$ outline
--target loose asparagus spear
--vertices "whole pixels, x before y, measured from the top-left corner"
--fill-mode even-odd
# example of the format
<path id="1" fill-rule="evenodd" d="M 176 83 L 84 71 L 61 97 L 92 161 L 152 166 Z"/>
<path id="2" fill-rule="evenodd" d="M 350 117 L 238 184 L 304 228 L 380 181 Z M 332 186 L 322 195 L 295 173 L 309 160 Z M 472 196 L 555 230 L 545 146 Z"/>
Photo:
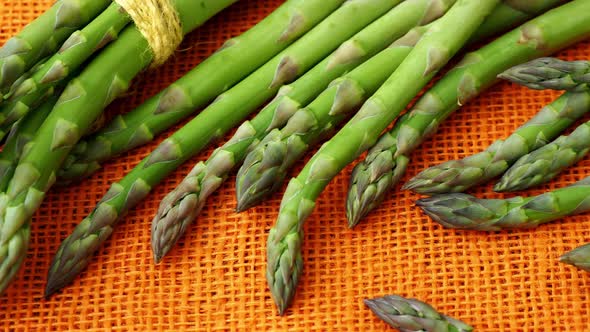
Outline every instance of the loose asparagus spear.
<path id="1" fill-rule="evenodd" d="M 130 209 L 146 197 L 153 187 L 184 162 L 196 154 L 210 142 L 212 137 L 219 137 L 242 121 L 268 99 L 275 95 L 280 85 L 294 80 L 324 58 L 344 41 L 392 8 L 396 4 L 390 0 L 354 0 L 345 2 L 342 6 L 292 45 L 220 97 L 191 121 L 162 143 L 130 173 L 119 182 L 114 184 L 94 210 L 61 245 L 50 268 L 46 293 L 49 296 L 73 280 L 77 274 L 84 269 L 101 243 L 105 241 L 111 233 L 116 222 Z M 250 133 L 244 132 L 244 138 L 248 138 Z"/>
<path id="2" fill-rule="evenodd" d="M 135 28 L 130 26 L 121 36 L 117 42 L 111 44 L 83 70 L 81 74 L 68 85 L 48 117 L 38 131 L 35 137 L 25 148 L 26 152 L 20 160 L 5 192 L 0 193 L 0 245 L 20 244 L 10 257 L 0 257 L 0 265 L 9 264 L 14 267 L 9 270 L 0 270 L 0 279 L 9 281 L 14 276 L 26 252 L 30 219 L 41 203 L 45 194 L 55 181 L 55 175 L 61 164 L 81 135 L 87 131 L 106 105 L 127 87 L 128 83 L 141 69 L 150 63 L 145 60 L 151 56 L 144 39 Z M 195 2 L 191 0 L 176 0 L 176 8 L 181 19 L 185 34 L 236 0 L 211 0 Z"/>
<path id="3" fill-rule="evenodd" d="M 38 100 L 44 95 L 53 93 L 50 90 L 67 78 L 71 72 L 77 70 L 82 63 L 98 50 L 117 38 L 120 31 L 130 22 L 130 18 L 117 3 L 112 3 L 106 10 L 84 28 L 73 33 L 66 41 L 58 52 L 45 62 L 43 66 L 31 75 L 31 77 L 18 84 L 11 95 L 0 109 L 0 128 L 7 128 L 26 115 Z"/>
<path id="4" fill-rule="evenodd" d="M 590 210 L 590 178 L 586 178 L 570 186 L 552 191 L 533 197 L 516 197 L 508 199 L 479 199 L 470 195 L 460 193 L 444 194 L 418 200 L 417 204 L 426 214 L 445 227 L 484 231 L 496 231 L 504 229 L 531 228 L 571 215 L 583 213 Z"/>
<path id="5" fill-rule="evenodd" d="M 439 0 L 409 0 L 397 6 L 340 46 L 332 55 L 321 62 L 294 83 L 282 88 L 283 93 L 279 92 L 279 97 L 265 108 L 253 119 L 242 124 L 235 137 L 218 149 L 214 153 L 206 162 L 198 164 L 176 189 L 164 198 L 152 226 L 152 247 L 156 261 L 160 260 L 173 246 L 200 212 L 208 196 L 217 189 L 228 176 L 230 171 L 242 162 L 247 153 L 260 142 L 261 138 L 272 129 L 283 126 L 288 118 L 302 105 L 306 104 L 319 94 L 334 79 L 353 68 L 418 24 L 426 23 L 443 14 L 454 1 L 450 1 L 446 5 Z M 382 71 L 388 72 L 382 65 L 387 65 L 389 58 L 383 58 L 370 74 L 382 75 Z M 399 59 L 395 52 L 389 52 L 386 56 L 393 56 Z M 248 139 L 243 137 L 244 132 L 250 132 Z M 342 109 L 336 113 L 346 113 L 347 109 Z M 404 49 L 402 53 L 410 53 Z M 242 209 L 238 202 L 238 210 Z"/>
<path id="6" fill-rule="evenodd" d="M 0 103 L 10 89 L 12 84 L 37 63 L 41 59 L 51 54 L 78 28 L 83 26 L 102 12 L 112 2 L 108 0 L 60 0 L 47 11 L 27 26 L 16 36 L 7 41 L 5 45 L 0 49 Z"/>
<path id="7" fill-rule="evenodd" d="M 578 127 L 569 135 L 561 136 L 554 141 L 518 159 L 510 169 L 508 169 L 493 189 L 498 192 L 523 190 L 533 186 L 548 182 L 565 169 L 582 159 L 590 150 L 590 122 L 586 122 Z"/>
<path id="8" fill-rule="evenodd" d="M 411 30 L 408 34 L 383 51 L 333 83 L 316 99 L 306 107 L 297 111 L 282 129 L 277 128 L 269 132 L 253 150 L 249 152 L 238 173 L 236 182 L 237 210 L 243 211 L 256 205 L 281 188 L 288 171 L 305 153 L 308 149 L 350 116 L 355 111 L 388 79 L 410 52 L 415 44 L 422 36 L 428 26 L 423 26 Z"/>
<path id="9" fill-rule="evenodd" d="M 463 159 L 454 161 L 449 161 L 425 170 L 405 184 L 404 189 L 409 189 L 422 194 L 435 194 L 464 191 L 469 188 L 493 178 L 503 173 L 522 156 L 547 144 L 547 141 L 553 139 L 580 117 L 590 110 L 588 103 L 588 95 L 585 91 L 577 93 L 566 93 L 549 105 L 545 107 L 534 117 L 519 128 L 505 140 L 498 140 L 485 150 L 481 152 Z"/>
<path id="10" fill-rule="evenodd" d="M 445 227 L 463 229 L 483 231 L 496 231 L 506 229 L 532 228 L 565 217 L 590 211 L 590 176 L 572 185 L 532 197 L 516 197 L 508 199 L 479 199 L 470 195 L 458 193 L 439 195 L 417 201 L 417 205 L 429 216 Z M 590 243 L 565 254 L 561 257 L 560 261 L 590 272 Z"/>
<path id="11" fill-rule="evenodd" d="M 172 85 L 131 112 L 117 116 L 106 128 L 83 140 L 76 145 L 58 175 L 62 183 L 77 181 L 88 176 L 100 168 L 100 163 L 114 156 L 149 142 L 158 134 L 187 117 L 258 68 L 289 45 L 336 9 L 344 0 L 313 1 L 301 0 L 289 0 L 261 22 L 240 36 L 230 40 L 217 52 Z"/>
<path id="12" fill-rule="evenodd" d="M 279 309 L 279 313 L 283 314 L 292 301 L 303 266 L 301 252 L 303 223 L 313 210 L 316 199 L 334 176 L 360 154 L 374 144 L 380 133 L 393 121 L 412 99 L 465 43 L 499 1 L 479 1 L 459 0 L 445 15 L 434 24 L 384 85 L 362 106 L 360 110 L 346 126 L 320 149 L 299 175 L 291 180 L 284 195 L 276 225 L 271 229 L 267 244 L 267 280 L 273 298 Z"/>
<path id="13" fill-rule="evenodd" d="M 382 136 L 378 142 L 369 152 L 367 158 L 356 166 L 352 173 L 347 200 L 347 215 L 349 226 L 353 227 L 382 201 L 389 190 L 394 187 L 405 172 L 412 152 L 425 140 L 436 131 L 441 123 L 451 114 L 497 81 L 496 76 L 503 71 L 519 63 L 556 51 L 588 35 L 588 27 L 581 27 L 583 21 L 565 19 L 576 9 L 568 10 L 565 6 L 547 13 L 506 34 L 480 49 L 465 56 L 461 63 L 446 75 L 419 100 L 409 113 L 408 117 L 397 122 L 393 129 Z M 530 31 L 540 31 L 531 40 Z M 529 137 L 535 140 L 537 135 L 533 134 Z M 463 172 L 461 167 L 457 172 Z"/>
<path id="14" fill-rule="evenodd" d="M 499 75 L 499 77 L 530 88 L 539 90 L 550 89 L 554 90 L 581 91 L 590 89 L 590 61 L 564 61 L 554 58 L 540 58 L 511 68 Z"/>
<path id="15" fill-rule="evenodd" d="M 52 97 L 47 101 L 34 113 L 22 119 L 15 127 L 8 139 L 3 149 L 0 153 L 0 190 L 3 192 L 7 189 L 9 180 L 12 176 L 18 161 L 25 149 L 26 144 L 33 139 L 35 132 L 41 125 L 57 100 L 57 97 Z M 21 227 L 21 225 L 8 222 L 3 218 L 0 222 L 2 235 L 0 243 L 0 290 L 4 290 L 8 285 L 16 274 L 26 255 L 25 256 L 30 235 L 30 226 Z M 0 200 L 4 205 L 6 202 L 6 196 L 1 196 Z M 9 238 L 4 234 L 14 234 Z"/>
<path id="16" fill-rule="evenodd" d="M 430 305 L 416 299 L 408 299 L 395 295 L 390 295 L 379 298 L 363 300 L 364 302 L 376 315 L 390 326 L 404 332 L 468 332 L 473 330 L 472 327 L 458 320 L 440 314 Z"/>
<path id="17" fill-rule="evenodd" d="M 561 256 L 560 261 L 564 263 L 572 265 L 586 271 L 590 272 L 590 244 L 586 244 L 575 249 Z"/>

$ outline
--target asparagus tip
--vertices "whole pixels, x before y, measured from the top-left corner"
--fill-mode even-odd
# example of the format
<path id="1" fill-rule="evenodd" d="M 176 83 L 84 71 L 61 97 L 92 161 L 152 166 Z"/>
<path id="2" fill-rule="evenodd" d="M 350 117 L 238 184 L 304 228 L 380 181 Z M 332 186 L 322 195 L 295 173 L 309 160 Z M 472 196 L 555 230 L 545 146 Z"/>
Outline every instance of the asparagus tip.
<path id="1" fill-rule="evenodd" d="M 245 195 L 241 197 L 237 200 L 236 211 L 236 213 L 239 213 L 244 212 L 255 206 L 255 204 L 253 204 L 252 200 L 248 199 L 248 197 L 249 196 Z"/>
<path id="2" fill-rule="evenodd" d="M 352 229 L 356 227 L 360 222 L 362 218 L 363 214 L 361 213 L 356 209 L 353 209 L 348 211 L 347 215 L 348 225 L 349 229 Z"/>

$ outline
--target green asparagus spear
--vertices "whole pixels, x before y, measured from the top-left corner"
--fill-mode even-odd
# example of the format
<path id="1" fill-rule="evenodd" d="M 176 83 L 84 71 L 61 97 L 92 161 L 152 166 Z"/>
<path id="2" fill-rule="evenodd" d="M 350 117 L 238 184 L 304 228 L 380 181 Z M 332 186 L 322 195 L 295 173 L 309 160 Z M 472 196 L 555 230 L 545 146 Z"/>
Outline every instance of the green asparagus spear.
<path id="1" fill-rule="evenodd" d="M 414 26 L 425 23 L 443 14 L 454 1 L 450 2 L 445 6 L 438 0 L 409 0 L 397 6 L 340 46 L 332 55 L 324 60 L 291 85 L 284 86 L 277 99 L 271 103 L 252 120 L 244 122 L 239 129 L 236 137 L 217 150 L 206 162 L 198 164 L 179 186 L 162 201 L 159 211 L 153 222 L 152 247 L 156 261 L 160 260 L 180 238 L 190 223 L 197 217 L 207 198 L 228 176 L 229 172 L 243 161 L 248 151 L 258 144 L 261 138 L 272 129 L 283 126 L 285 122 L 300 106 L 306 104 L 320 93 L 334 79 L 353 68 L 392 42 Z M 370 74 L 382 75 L 383 64 L 387 64 L 389 59 L 383 57 Z M 399 59 L 395 52 L 390 52 L 385 56 L 393 56 Z M 244 138 L 243 132 L 249 132 L 249 138 Z M 347 109 L 341 109 L 336 113 L 346 113 Z M 188 201 L 193 208 L 187 209 Z M 238 202 L 238 210 L 242 209 Z M 402 53 L 408 54 L 403 48 Z M 182 207 L 183 213 L 178 213 Z"/>
<path id="2" fill-rule="evenodd" d="M 299 0 L 290 0 L 258 24 L 240 36 L 230 40 L 217 52 L 172 85 L 131 112 L 117 116 L 106 128 L 83 140 L 76 145 L 58 175 L 59 181 L 65 183 L 76 181 L 88 176 L 100 168 L 100 163 L 114 156 L 149 142 L 158 134 L 187 117 L 248 75 L 285 48 L 342 4 L 344 0 L 313 1 Z"/>
<path id="3" fill-rule="evenodd" d="M 435 194 L 464 191 L 469 188 L 493 178 L 503 173 L 522 156 L 545 145 L 583 115 L 590 111 L 588 93 L 584 92 L 577 93 L 566 93 L 549 105 L 545 107 L 534 117 L 519 128 L 505 140 L 498 140 L 484 151 L 460 160 L 446 162 L 423 171 L 404 185 L 404 189 L 409 189 L 422 194 Z"/>
<path id="4" fill-rule="evenodd" d="M 84 269 L 101 243 L 105 241 L 111 233 L 116 222 L 130 209 L 146 197 L 153 187 L 184 162 L 199 152 L 215 137 L 219 137 L 244 120 L 247 116 L 275 94 L 282 84 L 291 82 L 325 57 L 347 39 L 392 8 L 396 4 L 390 0 L 355 0 L 345 2 L 342 6 L 292 45 L 224 94 L 187 124 L 162 143 L 130 173 L 119 182 L 112 185 L 110 190 L 88 217 L 82 221 L 70 236 L 61 245 L 54 259 L 49 272 L 46 294 L 51 295 L 74 279 L 76 275 Z M 239 139 L 250 137 L 247 131 Z"/>
<path id="5" fill-rule="evenodd" d="M 569 135 L 561 136 L 554 141 L 518 159 L 512 166 L 503 176 L 493 189 L 498 192 L 523 190 L 533 186 L 548 182 L 565 169 L 582 159 L 590 150 L 590 122 L 586 122 L 578 127 Z"/>
<path id="6" fill-rule="evenodd" d="M 399 114 L 413 98 L 466 42 L 499 1 L 481 1 L 459 0 L 442 18 L 436 21 L 403 62 L 382 87 L 362 106 L 360 110 L 344 128 L 322 147 L 305 167 L 298 177 L 291 180 L 284 195 L 276 225 L 271 229 L 267 244 L 267 280 L 273 298 L 279 309 L 279 313 L 283 314 L 293 299 L 303 264 L 301 253 L 303 223 L 313 210 L 317 198 L 333 177 L 360 154 L 374 144 L 379 135 Z"/>
<path id="7" fill-rule="evenodd" d="M 590 272 L 590 244 L 586 244 L 575 249 L 565 254 L 560 257 L 560 262 L 572 265 L 586 271 Z"/>
<path id="8" fill-rule="evenodd" d="M 55 181 L 55 175 L 61 164 L 81 135 L 87 131 L 106 105 L 127 87 L 129 81 L 140 71 L 149 64 L 148 58 L 152 57 L 145 40 L 135 28 L 130 26 L 121 36 L 119 40 L 109 46 L 83 70 L 81 74 L 68 85 L 48 117 L 38 131 L 34 139 L 28 143 L 5 192 L 0 193 L 0 245 L 11 245 L 18 242 L 18 250 L 11 251 L 11 256 L 0 257 L 0 265 L 11 264 L 11 270 L 0 270 L 0 279 L 9 281 L 14 276 L 26 252 L 31 217 L 41 204 L 45 194 Z M 185 34 L 236 0 L 212 0 L 195 2 L 191 0 L 176 0 L 176 8 L 180 16 Z"/>
<path id="9" fill-rule="evenodd" d="M 412 48 L 426 30 L 428 26 L 422 26 L 412 30 L 397 42 L 334 82 L 316 99 L 306 107 L 297 111 L 282 129 L 277 128 L 269 132 L 253 150 L 249 152 L 238 173 L 236 184 L 236 190 L 238 211 L 243 211 L 260 203 L 270 195 L 280 189 L 289 170 L 293 164 L 302 158 L 308 148 L 326 136 L 360 107 L 389 77 L 410 52 Z"/>
<path id="10" fill-rule="evenodd" d="M 364 300 L 364 302 L 373 312 L 377 316 L 390 326 L 401 331 L 414 332 L 468 332 L 473 330 L 472 327 L 460 321 L 440 314 L 430 305 L 416 299 L 408 299 L 395 295 L 389 295 L 379 298 Z"/>
<path id="11" fill-rule="evenodd" d="M 37 63 L 41 59 L 53 53 L 76 29 L 85 25 L 103 11 L 112 2 L 108 0 L 60 0 L 47 11 L 27 26 L 16 36 L 7 41 L 5 45 L 0 49 L 0 102 L 10 90 L 12 84 Z"/>
<path id="12" fill-rule="evenodd" d="M 0 128 L 9 127 L 29 112 L 37 101 L 44 95 L 52 93 L 51 89 L 64 80 L 95 52 L 117 38 L 120 31 L 130 22 L 130 18 L 117 3 L 112 3 L 106 10 L 84 28 L 73 33 L 66 41 L 58 52 L 45 62 L 45 64 L 30 77 L 19 84 L 0 110 Z"/>
<path id="13" fill-rule="evenodd" d="M 33 113 L 26 116 L 17 123 L 13 128 L 0 154 L 0 192 L 5 192 L 19 160 L 23 152 L 25 145 L 33 139 L 37 131 L 50 113 L 58 99 L 57 95 L 50 98 Z"/>
<path id="14" fill-rule="evenodd" d="M 366 159 L 354 168 L 350 182 L 347 200 L 347 214 L 349 226 L 353 227 L 383 200 L 390 189 L 394 187 L 405 172 L 412 152 L 425 140 L 437 130 L 439 126 L 448 116 L 496 82 L 496 75 L 517 64 L 561 49 L 588 35 L 588 27 L 580 28 L 585 19 L 579 21 L 564 19 L 574 12 L 565 8 L 557 9 L 527 23 L 476 51 L 466 55 L 461 63 L 446 75 L 419 100 L 409 113 L 408 117 L 397 122 L 393 129 L 382 136 L 378 142 L 370 151 Z M 542 31 L 532 39 L 528 37 L 529 31 Z M 522 42 L 529 38 L 531 42 Z M 534 140 L 536 135 L 529 136 Z"/>
<path id="15" fill-rule="evenodd" d="M 554 58 L 540 58 L 511 68 L 499 75 L 499 77 L 530 88 L 540 90 L 549 89 L 556 90 L 577 91 L 590 90 L 590 61 L 564 61 Z"/>
<path id="16" fill-rule="evenodd" d="M 511 0 L 500 3 L 495 9 L 478 29 L 471 37 L 471 42 L 477 41 L 498 34 L 498 27 L 503 27 L 503 30 L 508 30 L 514 28 L 523 23 L 550 9 L 569 1 L 567 0 Z"/>
<path id="17" fill-rule="evenodd" d="M 43 104 L 37 111 L 22 119 L 15 127 L 11 133 L 3 149 L 0 153 L 0 189 L 3 192 L 7 189 L 9 180 L 12 176 L 18 161 L 25 149 L 26 144 L 33 139 L 35 132 L 41 125 L 57 101 L 57 97 L 52 97 Z M 0 245 L 0 290 L 4 290 L 8 286 L 24 260 L 30 235 L 30 227 L 22 227 L 18 224 L 7 222 L 3 217 L 0 221 L 1 230 Z M 3 194 L 0 198 L 1 204 L 6 204 L 6 198 Z M 10 237 L 7 237 L 8 234 L 14 234 Z"/>
<path id="18" fill-rule="evenodd" d="M 479 199 L 470 195 L 460 193 L 444 194 L 418 200 L 417 204 L 426 214 L 439 223 L 446 227 L 453 228 L 486 231 L 496 231 L 504 229 L 531 228 L 571 215 L 583 213 L 590 210 L 590 177 L 569 186 L 532 197 L 518 197 L 506 199 Z"/>

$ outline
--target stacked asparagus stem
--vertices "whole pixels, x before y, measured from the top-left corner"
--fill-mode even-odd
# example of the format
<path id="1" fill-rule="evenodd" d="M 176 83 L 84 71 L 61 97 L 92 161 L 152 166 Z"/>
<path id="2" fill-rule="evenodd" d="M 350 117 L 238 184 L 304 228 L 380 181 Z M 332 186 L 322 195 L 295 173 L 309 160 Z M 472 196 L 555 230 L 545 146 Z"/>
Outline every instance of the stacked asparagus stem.
<path id="1" fill-rule="evenodd" d="M 518 159 L 511 168 L 507 170 L 494 188 L 495 191 L 510 191 L 523 190 L 549 181 L 563 171 L 583 158 L 590 150 L 590 122 L 586 122 L 577 127 L 571 134 L 561 136 L 552 142 Z M 568 62 L 553 58 L 543 58 L 512 68 L 504 73 L 499 77 L 536 89 L 548 89 L 584 92 L 590 90 L 588 86 L 590 79 L 590 63 L 586 61 L 574 61 Z"/>
<path id="2" fill-rule="evenodd" d="M 8 286 L 24 260 L 30 236 L 31 218 L 54 183 L 78 182 L 98 170 L 105 160 L 154 140 L 157 135 L 203 108 L 193 119 L 169 137 L 125 177 L 113 185 L 93 210 L 60 245 L 49 270 L 45 294 L 47 298 L 68 284 L 89 265 L 93 255 L 112 233 L 118 221 L 170 173 L 239 124 L 236 133 L 204 162 L 198 162 L 177 188 L 165 197 L 152 223 L 151 243 L 155 262 L 161 261 L 197 217 L 214 191 L 237 169 L 236 190 L 238 212 L 254 207 L 281 188 L 292 166 L 315 144 L 328 140 L 287 186 L 276 223 L 268 235 L 266 279 L 281 316 L 292 303 L 303 268 L 303 226 L 330 180 L 368 149 L 368 157 L 355 167 L 350 182 L 346 209 L 350 228 L 377 206 L 405 173 L 413 151 L 434 132 L 448 116 L 502 78 L 536 89 L 554 89 L 567 91 L 504 141 L 500 140 L 481 153 L 424 170 L 403 187 L 424 194 L 443 194 L 419 200 L 417 204 L 431 217 L 447 227 L 486 231 L 533 227 L 570 215 L 590 211 L 590 177 L 573 185 L 536 196 L 505 199 L 479 199 L 460 192 L 507 172 L 496 186 L 496 191 L 519 190 L 548 181 L 590 151 L 590 122 L 580 125 L 572 134 L 548 143 L 590 109 L 590 65 L 587 61 L 566 62 L 550 58 L 527 61 L 547 55 L 590 36 L 590 2 L 575 0 L 543 14 L 563 1 L 435 0 L 289 0 L 252 28 L 229 41 L 196 68 L 134 110 L 118 116 L 103 128 L 101 121 L 105 107 L 127 90 L 132 80 L 155 60 L 148 42 L 118 3 L 108 1 L 62 0 L 0 49 L 0 139 L 10 133 L 0 156 L 0 292 Z M 468 325 L 440 314 L 423 302 L 392 296 L 365 301 L 374 312 L 392 326 L 407 331 L 472 331 Z M 184 35 L 237 0 L 201 0 L 197 11 L 193 0 L 174 0 Z M 464 46 L 526 22 L 530 21 L 469 54 L 427 91 L 407 113 L 398 117 L 427 84 Z M 590 271 L 590 246 L 586 245 L 562 256 L 562 261 Z M 251 120 L 244 120 L 271 99 Z M 394 120 L 394 129 L 381 135 Z"/>
<path id="3" fill-rule="evenodd" d="M 412 152 L 426 139 L 435 133 L 441 123 L 462 105 L 468 102 L 497 81 L 496 76 L 512 66 L 565 47 L 579 40 L 585 34 L 579 34 L 580 21 L 562 25 L 558 31 L 554 28 L 555 22 L 561 20 L 564 15 L 557 11 L 532 21 L 499 38 L 478 50 L 466 55 L 462 61 L 423 96 L 409 112 L 407 116 L 397 121 L 393 129 L 382 136 L 375 146 L 370 150 L 366 159 L 355 167 L 351 177 L 347 200 L 347 215 L 350 227 L 354 226 L 383 200 L 386 194 L 399 180 L 404 174 Z M 537 29 L 545 33 L 527 41 L 527 32 Z M 462 167 L 455 171 L 460 176 L 472 175 Z M 474 173 L 473 178 L 478 178 Z"/>
<path id="4" fill-rule="evenodd" d="M 7 41 L 5 45 L 0 49 L 0 101 L 10 95 L 13 83 L 17 82 L 28 70 L 34 67 L 42 59 L 55 52 L 66 39 L 76 30 L 91 21 L 105 9 L 112 2 L 108 0 L 59 0 L 47 11 L 27 26 L 16 36 Z"/>
<path id="5" fill-rule="evenodd" d="M 46 295 L 49 296 L 70 282 L 85 268 L 93 254 L 112 232 L 115 224 L 123 215 L 146 197 L 152 188 L 183 163 L 199 152 L 211 142 L 212 138 L 220 137 L 243 120 L 266 101 L 276 94 L 281 85 L 293 81 L 323 59 L 343 42 L 392 8 L 396 3 L 389 0 L 369 1 L 355 0 L 345 2 L 342 6 L 289 47 L 225 93 L 186 125 L 165 140 L 145 159 L 119 182 L 112 185 L 104 198 L 100 201 L 91 214 L 80 223 L 69 237 L 64 240 L 53 260 L 48 276 Z"/>
<path id="6" fill-rule="evenodd" d="M 150 142 L 157 135 L 192 114 L 257 69 L 277 54 L 282 51 L 344 2 L 344 0 L 313 1 L 289 0 L 261 22 L 243 34 L 226 42 L 221 49 L 176 82 L 132 111 L 118 116 L 107 126 L 93 135 L 82 140 L 75 146 L 58 174 L 60 183 L 75 182 L 87 177 L 100 168 L 100 163 L 121 153 Z"/>
<path id="7" fill-rule="evenodd" d="M 417 205 L 430 217 L 446 227 L 482 231 L 497 231 L 507 229 L 531 228 L 572 215 L 589 212 L 590 178 L 586 178 L 570 186 L 530 197 L 521 196 L 505 199 L 480 199 L 467 194 L 455 193 L 437 195 L 417 201 Z M 520 157 L 504 175 L 494 188 L 495 191 L 506 191 L 523 190 L 535 185 L 547 182 L 559 173 L 579 160 L 587 153 L 590 147 L 587 142 L 590 138 L 588 122 L 577 127 L 570 135 L 561 136 L 547 145 L 546 140 L 554 137 L 553 132 L 545 138 L 546 131 L 540 131 L 537 135 L 540 148 L 533 147 L 530 153 L 524 154 L 516 148 L 512 150 L 516 157 Z M 553 107 L 577 118 L 590 110 L 590 91 L 587 87 L 588 62 L 584 61 L 567 62 L 551 58 L 541 58 L 512 68 L 498 76 L 534 89 L 551 89 L 568 91 L 545 109 Z M 560 260 L 584 270 L 589 270 L 590 263 L 589 246 L 585 245 L 563 255 Z M 539 127 L 550 125 L 559 132 L 568 127 L 558 124 L 561 120 L 543 116 L 543 111 L 514 133 L 512 137 L 519 135 L 531 125 Z M 496 158 L 506 162 L 516 160 L 512 158 Z M 506 169 L 505 165 L 498 171 L 499 175 Z"/>
<path id="8" fill-rule="evenodd" d="M 334 176 L 361 153 L 373 145 L 381 132 L 393 121 L 411 100 L 466 42 L 498 3 L 498 1 L 458 1 L 440 20 L 436 21 L 392 75 L 373 96 L 368 99 L 353 118 L 329 141 L 314 155 L 298 176 L 290 181 L 282 201 L 277 222 L 270 231 L 267 243 L 267 280 L 273 298 L 279 309 L 279 313 L 283 314 L 292 302 L 303 266 L 301 251 L 303 231 L 302 226 L 313 210 L 316 199 Z M 453 22 L 463 22 L 460 27 Z M 402 79 L 406 84 L 398 84 Z"/>
<path id="9" fill-rule="evenodd" d="M 427 23 L 443 14 L 453 2 L 440 6 L 439 1 L 425 0 L 411 0 L 398 5 L 350 39 L 346 41 L 332 54 L 292 84 L 284 86 L 278 94 L 276 99 L 267 106 L 253 119 L 242 124 L 232 139 L 215 151 L 207 161 L 197 164 L 180 185 L 163 200 L 158 213 L 154 219 L 152 227 L 152 248 L 157 262 L 169 250 L 185 231 L 187 226 L 195 219 L 204 205 L 207 198 L 227 177 L 230 171 L 242 162 L 247 152 L 259 143 L 261 138 L 274 128 L 280 127 L 296 119 L 301 112 L 298 108 L 306 104 L 326 88 L 331 81 L 358 65 L 416 25 Z M 393 56 L 393 63 L 399 62 L 397 53 L 384 51 L 374 57 L 370 61 L 377 57 L 381 59 L 368 74 L 378 74 L 378 70 L 384 70 L 383 65 L 388 66 L 388 57 Z M 341 89 L 341 99 L 347 101 L 354 97 L 356 91 Z M 333 109 L 334 114 L 345 113 L 351 109 L 342 106 L 340 110 Z M 238 198 L 238 211 L 245 210 Z M 367 64 L 363 63 L 355 72 Z M 407 53 L 403 50 L 402 55 Z"/>
<path id="10" fill-rule="evenodd" d="M 47 19 L 57 15 L 57 21 L 76 14 L 81 22 L 81 9 L 92 10 L 92 16 L 98 16 L 82 32 L 73 34 L 75 29 L 69 29 L 69 35 L 55 31 L 62 41 L 69 37 L 71 42 L 62 47 L 61 53 L 40 64 L 26 65 L 27 54 L 10 42 L 2 49 L 10 54 L 3 58 L 3 75 L 17 69 L 10 67 L 20 61 L 18 68 L 36 67 L 41 71 L 49 68 L 44 78 L 50 81 L 56 78 L 56 83 L 50 90 L 66 83 L 62 79 L 67 76 L 66 72 L 79 73 L 71 79 L 44 120 L 33 121 L 37 127 L 33 138 L 22 148 L 17 163 L 14 158 L 6 177 L 1 180 L 6 186 L 0 194 L 0 244 L 3 254 L 0 258 L 0 291 L 4 290 L 14 277 L 25 257 L 30 235 L 30 222 L 34 213 L 40 206 L 46 193 L 55 182 L 56 173 L 74 145 L 99 117 L 106 106 L 127 89 L 130 81 L 151 63 L 154 55 L 146 39 L 134 24 L 124 29 L 119 39 L 102 50 L 83 68 L 76 69 L 82 62 L 79 57 L 87 57 L 97 51 L 91 46 L 100 46 L 101 37 L 106 43 L 114 34 L 112 29 L 122 29 L 130 21 L 117 5 L 106 6 L 111 2 L 105 2 L 103 7 L 99 6 L 103 1 L 63 1 L 59 2 L 47 13 L 39 18 L 29 34 L 34 34 L 35 30 L 47 29 L 46 25 L 56 23 Z M 198 4 L 199 10 L 195 11 L 195 2 L 187 0 L 177 0 L 173 2 L 185 35 L 237 0 L 203 1 Z M 93 31 L 105 32 L 102 36 L 93 36 L 86 34 Z M 29 112 L 17 112 L 19 116 L 10 119 L 17 121 Z M 25 40 L 22 36 L 16 41 L 21 47 Z M 16 79 L 27 87 L 31 81 Z M 71 68 L 60 67 L 67 64 L 75 65 Z M 16 76 L 10 73 L 5 79 Z M 19 51 L 11 56 L 10 51 Z M 21 93 L 19 88 L 12 91 Z M 34 78 L 36 74 L 26 75 Z M 190 12 L 196 12 L 190 15 L 184 15 Z M 75 28 L 82 28 L 82 23 Z"/>
<path id="11" fill-rule="evenodd" d="M 75 32 L 66 40 L 57 53 L 45 61 L 43 65 L 32 73 L 30 77 L 20 83 L 14 90 L 0 110 L 0 127 L 6 133 L 12 125 L 26 115 L 43 97 L 55 94 L 53 89 L 69 77 L 71 73 L 75 71 L 92 55 L 100 49 L 116 39 L 120 31 L 124 29 L 130 22 L 130 18 L 117 3 L 113 3 L 83 29 Z"/>

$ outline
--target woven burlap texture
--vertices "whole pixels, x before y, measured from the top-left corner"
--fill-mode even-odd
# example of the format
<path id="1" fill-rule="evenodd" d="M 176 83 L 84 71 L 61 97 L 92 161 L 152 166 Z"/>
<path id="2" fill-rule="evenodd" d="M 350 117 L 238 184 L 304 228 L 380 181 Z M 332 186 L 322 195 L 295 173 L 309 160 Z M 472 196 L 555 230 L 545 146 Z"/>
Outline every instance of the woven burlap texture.
<path id="1" fill-rule="evenodd" d="M 119 157 L 82 184 L 66 188 L 54 188 L 34 218 L 31 245 L 26 262 L 14 283 L 0 300 L 0 325 L 3 330 L 144 330 L 192 330 L 389 331 L 363 304 L 362 299 L 393 293 L 429 302 L 442 312 L 470 323 L 479 331 L 585 331 L 590 325 L 590 275 L 558 262 L 560 255 L 590 240 L 590 215 L 575 216 L 534 230 L 487 233 L 447 230 L 422 215 L 413 203 L 419 196 L 397 190 L 355 230 L 348 230 L 344 213 L 349 168 L 336 178 L 321 197 L 313 214 L 305 226 L 304 260 L 305 268 L 294 304 L 285 317 L 279 317 L 267 290 L 265 278 L 265 245 L 268 231 L 276 218 L 281 195 L 248 212 L 235 214 L 233 177 L 209 200 L 206 208 L 179 244 L 160 265 L 154 266 L 150 248 L 150 223 L 161 199 L 178 184 L 195 162 L 206 159 L 212 150 L 205 151 L 178 170 L 125 218 L 85 272 L 69 287 L 49 300 L 42 300 L 48 266 L 60 243 L 91 210 L 113 181 L 119 179 L 155 147 L 155 143 Z M 404 181 L 426 167 L 481 151 L 496 139 L 505 137 L 558 95 L 554 92 L 533 91 L 507 83 L 501 83 L 457 112 L 415 154 Z M 130 110 L 180 77 L 210 54 L 228 38 L 239 34 L 268 14 L 282 2 L 277 0 L 244 0 L 233 6 L 187 37 L 174 57 L 158 69 L 147 72 L 138 77 L 127 95 L 109 107 L 109 115 Z M 51 5 L 53 0 L 0 0 L 0 45 Z M 569 184 L 590 174 L 590 159 L 586 159 L 545 186 L 526 193 L 535 193 Z M 583 42 L 558 54 L 563 59 L 590 59 L 590 42 Z M 488 185 L 473 191 L 480 196 L 497 197 Z"/>

